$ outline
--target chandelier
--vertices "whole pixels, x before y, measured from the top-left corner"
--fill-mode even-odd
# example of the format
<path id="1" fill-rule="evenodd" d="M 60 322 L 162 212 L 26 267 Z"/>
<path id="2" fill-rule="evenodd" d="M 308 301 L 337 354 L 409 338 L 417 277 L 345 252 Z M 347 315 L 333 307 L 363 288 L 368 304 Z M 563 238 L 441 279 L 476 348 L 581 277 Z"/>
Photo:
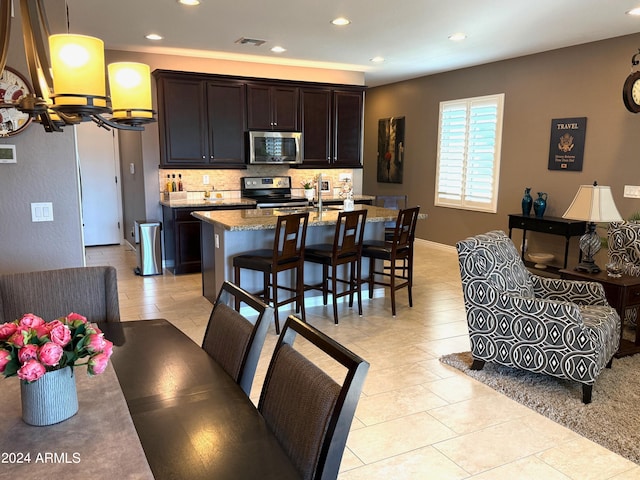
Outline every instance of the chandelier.
<path id="1" fill-rule="evenodd" d="M 19 0 L 26 59 L 34 93 L 26 95 L 14 103 L 0 103 L 0 108 L 13 107 L 25 113 L 43 125 L 46 132 L 60 132 L 65 125 L 71 125 L 86 121 L 95 121 L 100 127 L 142 131 L 144 124 L 155 121 L 152 105 L 150 71 L 147 65 L 131 62 L 111 63 L 108 67 L 110 97 L 106 95 L 104 56 L 104 43 L 100 39 L 81 35 L 63 34 L 50 35 L 43 0 Z M 0 73 L 5 69 L 11 25 L 12 0 L 0 0 Z M 49 64 L 46 43 L 52 60 Z"/>

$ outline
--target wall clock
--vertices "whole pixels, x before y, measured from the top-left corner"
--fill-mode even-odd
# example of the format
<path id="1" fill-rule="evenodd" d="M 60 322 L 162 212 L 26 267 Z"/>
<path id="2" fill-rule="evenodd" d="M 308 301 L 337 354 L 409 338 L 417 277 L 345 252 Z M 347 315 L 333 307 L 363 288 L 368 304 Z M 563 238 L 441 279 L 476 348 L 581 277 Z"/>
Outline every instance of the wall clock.
<path id="1" fill-rule="evenodd" d="M 630 74 L 625 81 L 623 88 L 623 102 L 628 110 L 633 113 L 640 113 L 640 71 L 637 71 Z"/>
<path id="2" fill-rule="evenodd" d="M 0 136 L 8 136 L 15 135 L 23 131 L 31 122 L 31 117 L 27 114 L 7 104 L 17 104 L 22 98 L 28 94 L 32 94 L 33 90 L 26 78 L 14 69 L 5 66 L 4 70 L 0 76 Z"/>

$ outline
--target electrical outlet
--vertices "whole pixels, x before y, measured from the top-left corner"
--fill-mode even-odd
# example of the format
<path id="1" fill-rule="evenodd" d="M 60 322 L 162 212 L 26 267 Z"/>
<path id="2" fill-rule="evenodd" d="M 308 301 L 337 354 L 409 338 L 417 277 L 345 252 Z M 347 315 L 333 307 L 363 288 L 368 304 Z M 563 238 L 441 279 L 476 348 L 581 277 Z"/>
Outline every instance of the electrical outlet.
<path id="1" fill-rule="evenodd" d="M 203 175 L 202 179 L 203 185 L 208 185 L 210 184 L 210 180 L 209 175 Z"/>
<path id="2" fill-rule="evenodd" d="M 218 249 L 220 248 L 219 234 L 214 234 L 215 244 L 215 248 Z"/>

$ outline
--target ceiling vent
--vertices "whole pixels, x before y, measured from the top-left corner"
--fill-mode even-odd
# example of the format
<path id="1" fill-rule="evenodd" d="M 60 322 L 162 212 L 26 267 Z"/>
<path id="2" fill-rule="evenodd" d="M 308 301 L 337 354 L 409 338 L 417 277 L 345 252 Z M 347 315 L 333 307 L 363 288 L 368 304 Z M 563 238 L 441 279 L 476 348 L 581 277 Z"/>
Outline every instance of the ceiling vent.
<path id="1" fill-rule="evenodd" d="M 260 46 L 267 42 L 264 40 L 255 39 L 243 37 L 242 37 L 235 41 L 235 43 L 240 44 L 247 44 L 255 46 Z"/>

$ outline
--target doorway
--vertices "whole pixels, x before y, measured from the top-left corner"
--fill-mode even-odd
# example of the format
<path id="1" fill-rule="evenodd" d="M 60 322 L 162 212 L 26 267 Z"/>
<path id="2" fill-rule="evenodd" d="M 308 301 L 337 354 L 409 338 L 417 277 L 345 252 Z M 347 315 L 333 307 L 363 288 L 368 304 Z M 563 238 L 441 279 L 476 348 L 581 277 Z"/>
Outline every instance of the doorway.
<path id="1" fill-rule="evenodd" d="M 122 223 L 120 183 L 120 172 L 117 139 L 116 132 L 97 127 L 94 122 L 84 122 L 76 125 L 77 150 L 79 161 L 81 197 L 84 239 L 84 246 L 92 246 L 120 244 L 123 238 L 121 227 Z"/>

